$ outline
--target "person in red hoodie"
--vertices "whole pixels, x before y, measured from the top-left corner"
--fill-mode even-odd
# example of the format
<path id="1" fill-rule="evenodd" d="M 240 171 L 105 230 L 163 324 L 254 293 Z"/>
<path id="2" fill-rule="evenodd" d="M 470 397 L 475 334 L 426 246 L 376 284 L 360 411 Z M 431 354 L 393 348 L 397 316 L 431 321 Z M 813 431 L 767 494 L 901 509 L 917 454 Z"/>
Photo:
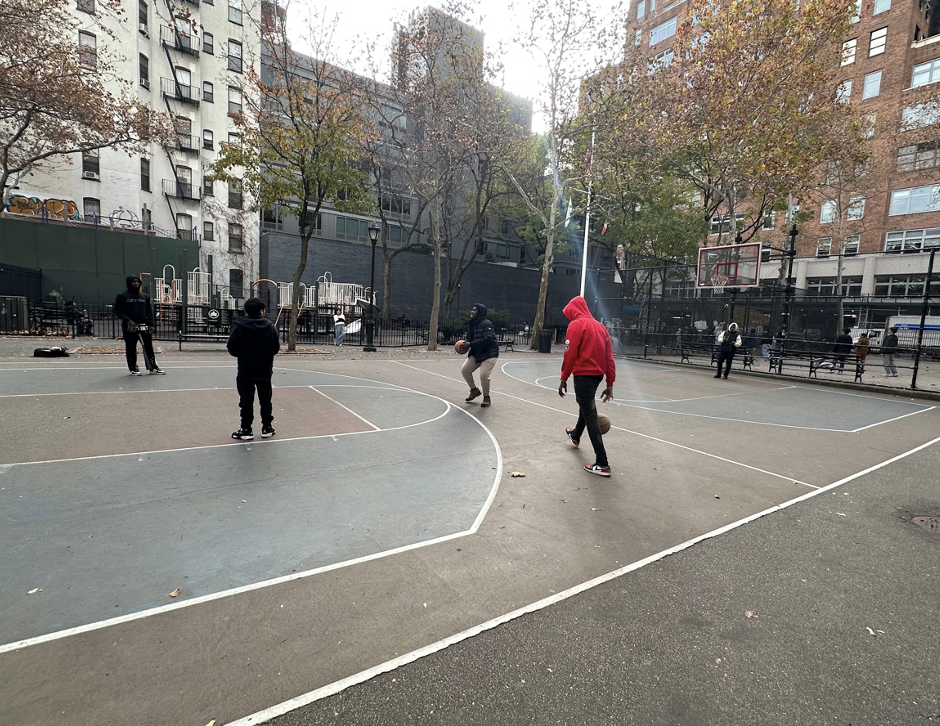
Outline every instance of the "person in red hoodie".
<path id="1" fill-rule="evenodd" d="M 597 459 L 594 464 L 583 466 L 587 472 L 609 477 L 611 472 L 599 426 L 595 400 L 597 388 L 606 375 L 607 386 L 600 396 L 605 403 L 613 398 L 612 387 L 616 377 L 616 370 L 610 336 L 606 328 L 592 316 L 583 297 L 578 296 L 573 298 L 563 310 L 566 317 L 571 321 L 567 329 L 564 355 L 558 392 L 561 397 L 566 396 L 568 376 L 574 375 L 574 392 L 579 408 L 579 417 L 574 429 L 566 428 L 566 434 L 573 445 L 579 446 L 581 435 L 586 427 Z"/>

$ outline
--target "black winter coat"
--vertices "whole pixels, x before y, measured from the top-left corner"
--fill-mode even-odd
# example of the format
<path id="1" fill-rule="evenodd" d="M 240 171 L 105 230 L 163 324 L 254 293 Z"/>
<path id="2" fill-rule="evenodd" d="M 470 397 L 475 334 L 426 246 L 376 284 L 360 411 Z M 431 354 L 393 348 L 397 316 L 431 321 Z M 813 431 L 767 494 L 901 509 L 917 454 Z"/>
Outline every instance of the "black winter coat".
<path id="1" fill-rule="evenodd" d="M 473 356 L 476 362 L 480 363 L 491 358 L 497 358 L 499 354 L 499 346 L 492 322 L 486 319 L 487 309 L 484 305 L 478 304 L 474 306 L 477 310 L 476 318 L 470 320 L 465 340 L 470 344 L 469 356 Z"/>
<path id="2" fill-rule="evenodd" d="M 273 359 L 281 347 L 276 327 L 266 317 L 256 318 L 245 316 L 235 320 L 227 345 L 228 352 L 233 356 L 238 358 L 238 375 L 262 378 L 271 377 L 273 372 Z"/>
<path id="3" fill-rule="evenodd" d="M 140 279 L 129 275 L 126 279 L 127 289 L 116 296 L 113 308 L 113 314 L 122 320 L 122 329 L 126 332 L 128 320 L 138 324 L 153 326 L 153 314 L 149 296 L 142 292 L 133 290 L 130 283 L 134 279 Z"/>

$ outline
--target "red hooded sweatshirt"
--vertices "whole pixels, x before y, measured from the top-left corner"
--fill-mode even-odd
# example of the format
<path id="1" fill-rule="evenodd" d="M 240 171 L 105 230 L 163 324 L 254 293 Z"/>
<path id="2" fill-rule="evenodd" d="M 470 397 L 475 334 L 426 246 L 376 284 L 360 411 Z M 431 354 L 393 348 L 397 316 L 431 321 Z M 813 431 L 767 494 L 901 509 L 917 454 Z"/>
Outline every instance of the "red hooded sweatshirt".
<path id="1" fill-rule="evenodd" d="M 573 298 L 563 310 L 566 317 L 571 321 L 567 329 L 567 338 L 561 373 L 561 381 L 566 381 L 571 374 L 590 376 L 606 375 L 607 387 L 613 386 L 616 376 L 616 371 L 610 336 L 603 324 L 593 318 L 583 297 L 579 296 Z"/>

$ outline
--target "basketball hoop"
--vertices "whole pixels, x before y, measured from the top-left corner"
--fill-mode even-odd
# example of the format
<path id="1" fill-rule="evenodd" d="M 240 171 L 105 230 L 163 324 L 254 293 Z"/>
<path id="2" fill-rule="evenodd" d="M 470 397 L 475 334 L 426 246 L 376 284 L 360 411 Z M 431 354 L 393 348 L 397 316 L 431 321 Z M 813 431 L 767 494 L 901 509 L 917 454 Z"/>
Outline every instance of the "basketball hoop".
<path id="1" fill-rule="evenodd" d="M 725 287 L 732 281 L 732 277 L 728 275 L 714 275 L 712 279 L 713 287 L 714 292 L 718 295 L 724 295 Z"/>

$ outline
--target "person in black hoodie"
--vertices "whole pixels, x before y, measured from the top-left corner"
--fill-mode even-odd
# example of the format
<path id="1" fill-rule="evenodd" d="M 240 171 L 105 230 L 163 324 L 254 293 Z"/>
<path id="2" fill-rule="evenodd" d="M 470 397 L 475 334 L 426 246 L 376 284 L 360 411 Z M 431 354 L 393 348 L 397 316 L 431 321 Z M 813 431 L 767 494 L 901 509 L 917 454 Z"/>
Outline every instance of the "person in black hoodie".
<path id="1" fill-rule="evenodd" d="M 116 296 L 112 311 L 121 321 L 127 364 L 132 375 L 142 375 L 137 365 L 137 341 L 140 340 L 143 349 L 145 365 L 151 374 L 162 375 L 166 372 L 159 368 L 156 362 L 150 329 L 153 325 L 153 314 L 149 296 L 141 291 L 141 279 L 136 276 L 127 276 L 126 281 L 127 289 Z"/>
<path id="2" fill-rule="evenodd" d="M 262 423 L 261 438 L 269 438 L 275 434 L 273 427 L 272 388 L 273 360 L 281 346 L 276 328 L 265 316 L 265 305 L 259 298 L 250 298 L 244 302 L 245 316 L 236 319 L 227 344 L 228 352 L 239 360 L 236 384 L 239 395 L 241 428 L 232 434 L 232 439 L 253 440 L 254 395 L 257 388 Z"/>
<path id="3" fill-rule="evenodd" d="M 838 373 L 844 373 L 845 362 L 847 355 L 851 353 L 854 342 L 850 334 L 851 328 L 844 328 L 842 333 L 836 337 L 832 352 L 835 356 L 839 367 Z"/>
<path id="4" fill-rule="evenodd" d="M 478 304 L 471 307 L 466 341 L 469 346 L 467 361 L 462 366 L 461 373 L 470 387 L 469 396 L 465 399 L 468 403 L 483 394 L 483 400 L 480 407 L 489 407 L 491 403 L 489 392 L 491 374 L 499 354 L 499 348 L 493 324 L 486 318 L 487 310 L 486 305 Z M 480 388 L 475 385 L 473 374 L 478 368 L 480 372 Z"/>

